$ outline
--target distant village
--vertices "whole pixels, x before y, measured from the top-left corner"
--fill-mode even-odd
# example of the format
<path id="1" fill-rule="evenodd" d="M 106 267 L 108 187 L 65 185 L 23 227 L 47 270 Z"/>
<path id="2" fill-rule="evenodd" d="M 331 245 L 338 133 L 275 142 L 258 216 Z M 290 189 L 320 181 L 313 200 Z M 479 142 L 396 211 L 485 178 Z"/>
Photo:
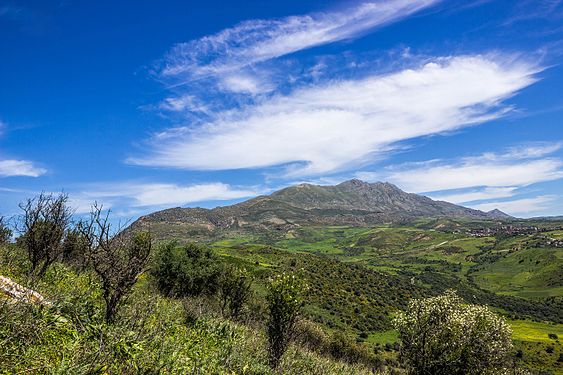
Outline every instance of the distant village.
<path id="1" fill-rule="evenodd" d="M 467 229 L 465 233 L 472 237 L 476 237 L 507 236 L 505 237 L 523 235 L 533 235 L 532 241 L 535 241 L 534 247 L 548 247 L 563 248 L 563 239 L 555 239 L 541 233 L 556 231 L 559 230 L 563 230 L 563 226 L 549 227 L 549 228 L 533 226 L 511 225 L 501 225 L 496 227 L 488 227 L 471 229 Z"/>

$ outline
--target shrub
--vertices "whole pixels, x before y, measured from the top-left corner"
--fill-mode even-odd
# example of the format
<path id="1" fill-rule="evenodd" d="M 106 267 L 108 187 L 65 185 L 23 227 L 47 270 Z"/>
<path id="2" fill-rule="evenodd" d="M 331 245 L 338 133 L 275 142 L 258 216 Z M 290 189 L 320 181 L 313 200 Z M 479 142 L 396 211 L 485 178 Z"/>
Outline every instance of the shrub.
<path id="1" fill-rule="evenodd" d="M 67 231 L 67 232 L 63 241 L 62 248 L 62 258 L 64 262 L 79 269 L 82 269 L 86 267 L 88 259 L 88 239 L 80 233 L 77 228 Z"/>
<path id="2" fill-rule="evenodd" d="M 302 319 L 296 323 L 296 331 L 295 338 L 298 343 L 303 346 L 310 350 L 315 351 L 325 352 L 329 345 L 330 337 L 320 328 L 318 324 L 314 323 L 309 320 Z"/>
<path id="3" fill-rule="evenodd" d="M 221 310 L 222 314 L 236 320 L 241 317 L 244 308 L 252 294 L 251 288 L 252 280 L 250 275 L 245 269 L 229 267 L 230 268 L 226 268 L 220 279 L 219 286 L 219 297 L 221 305 Z"/>
<path id="4" fill-rule="evenodd" d="M 268 293 L 267 297 L 269 314 L 267 326 L 269 364 L 271 368 L 277 368 L 282 357 L 295 334 L 296 323 L 303 303 L 301 295 L 303 290 L 303 284 L 301 280 L 294 275 L 282 274 L 271 280 L 268 286 Z"/>
<path id="5" fill-rule="evenodd" d="M 194 244 L 184 245 L 180 245 L 175 242 L 169 242 L 159 246 L 152 270 L 152 274 L 155 276 L 158 288 L 165 295 L 178 297 L 195 296 L 203 294 L 213 294 L 217 291 L 219 278 L 221 271 L 221 265 L 219 259 L 214 255 L 210 249 L 201 247 Z"/>
<path id="6" fill-rule="evenodd" d="M 408 367 L 411 374 L 457 374 L 480 373 L 497 373 L 506 368 L 508 359 L 512 348 L 511 337 L 511 329 L 505 321 L 486 307 L 466 304 L 452 291 L 447 291 L 445 295 L 423 299 L 418 299 L 411 301 L 406 312 L 398 314 L 394 321 L 395 326 L 402 340 L 401 357 Z"/>
<path id="7" fill-rule="evenodd" d="M 371 350 L 366 346 L 362 344 L 356 343 L 350 338 L 340 332 L 336 332 L 331 338 L 329 344 L 329 352 L 332 357 L 336 359 L 345 361 L 349 363 L 363 363 L 369 365 L 378 366 L 379 362 L 372 350 Z"/>

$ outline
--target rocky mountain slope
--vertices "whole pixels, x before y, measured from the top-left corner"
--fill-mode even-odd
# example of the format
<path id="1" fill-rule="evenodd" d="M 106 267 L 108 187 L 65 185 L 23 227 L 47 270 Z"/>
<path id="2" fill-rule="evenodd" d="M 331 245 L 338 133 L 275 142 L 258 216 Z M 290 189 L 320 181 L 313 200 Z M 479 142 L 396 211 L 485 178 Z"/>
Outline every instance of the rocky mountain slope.
<path id="1" fill-rule="evenodd" d="M 301 184 L 283 189 L 266 196 L 261 196 L 233 205 L 211 209 L 197 208 L 175 208 L 159 211 L 140 218 L 132 227 L 149 227 L 161 237 L 206 234 L 223 230 L 250 231 L 272 230 L 282 232 L 297 226 L 321 224 L 326 225 L 364 225 L 391 222 L 405 222 L 419 217 L 486 219 L 507 219 L 511 218 L 497 209 L 487 213 L 442 201 L 436 201 L 424 196 L 404 192 L 394 185 L 385 182 L 369 183 L 358 180 L 350 180 L 334 186 L 323 186 L 308 184 Z"/>

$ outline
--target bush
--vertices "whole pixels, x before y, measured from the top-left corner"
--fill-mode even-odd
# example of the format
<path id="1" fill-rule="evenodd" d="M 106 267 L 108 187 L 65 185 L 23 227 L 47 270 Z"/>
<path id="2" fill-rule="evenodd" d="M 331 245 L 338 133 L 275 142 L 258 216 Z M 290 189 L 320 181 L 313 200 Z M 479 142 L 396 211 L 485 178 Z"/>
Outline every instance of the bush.
<path id="1" fill-rule="evenodd" d="M 298 343 L 303 346 L 312 351 L 325 352 L 328 347 L 330 342 L 330 338 L 319 326 L 319 325 L 308 320 L 303 319 L 299 321 L 296 325 L 296 333 L 295 338 Z"/>
<path id="2" fill-rule="evenodd" d="M 505 320 L 495 314 L 487 307 L 466 304 L 452 291 L 447 291 L 445 295 L 411 301 L 406 312 L 398 314 L 394 322 L 402 341 L 401 357 L 408 367 L 411 374 L 454 374 L 483 373 L 499 373 L 507 367 L 509 355 L 512 349 L 511 336 L 511 330 Z"/>
<path id="3" fill-rule="evenodd" d="M 350 338 L 340 332 L 336 332 L 331 338 L 329 345 L 329 354 L 335 359 L 346 361 L 351 364 L 356 363 L 361 363 L 374 366 L 378 366 L 380 364 L 374 353 L 365 345 L 356 343 Z"/>
<path id="4" fill-rule="evenodd" d="M 200 247 L 194 244 L 184 245 L 180 245 L 175 242 L 169 242 L 160 246 L 157 252 L 153 267 L 152 268 L 152 273 L 156 280 L 160 292 L 168 296 L 180 297 L 193 296 L 197 296 L 203 294 L 213 294 L 217 291 L 219 278 L 221 271 L 221 265 L 219 259 L 214 255 L 210 249 Z"/>
<path id="5" fill-rule="evenodd" d="M 67 231 L 62 246 L 62 258 L 64 262 L 79 269 L 83 269 L 86 267 L 88 259 L 88 239 L 80 233 L 78 229 L 74 229 Z"/>
<path id="6" fill-rule="evenodd" d="M 269 362 L 270 367 L 274 369 L 278 367 L 280 360 L 294 336 L 296 332 L 295 327 L 303 302 L 301 296 L 303 289 L 303 284 L 301 280 L 294 275 L 282 274 L 274 278 L 268 286 L 268 294 L 267 298 L 269 311 L 269 315 L 267 327 Z"/>
<path id="7" fill-rule="evenodd" d="M 252 291 L 251 290 L 252 279 L 248 272 L 244 269 L 229 267 L 224 272 L 220 279 L 219 286 L 219 296 L 221 305 L 221 309 L 223 316 L 227 316 L 235 320 L 240 318 L 244 308 L 251 296 Z"/>

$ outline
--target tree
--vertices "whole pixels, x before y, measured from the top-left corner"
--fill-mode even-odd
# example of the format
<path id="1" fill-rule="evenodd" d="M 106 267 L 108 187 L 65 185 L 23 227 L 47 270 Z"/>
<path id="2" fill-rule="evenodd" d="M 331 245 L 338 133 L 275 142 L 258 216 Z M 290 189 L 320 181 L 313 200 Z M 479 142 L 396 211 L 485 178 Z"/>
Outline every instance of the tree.
<path id="1" fill-rule="evenodd" d="M 506 369 L 512 347 L 511 338 L 511 329 L 504 319 L 496 315 L 487 307 L 462 303 L 462 299 L 452 291 L 447 291 L 445 295 L 411 301 L 406 312 L 398 314 L 394 320 L 394 324 L 399 333 L 402 343 L 400 356 L 408 367 L 411 374 L 487 374 L 499 373 Z"/>
<path id="2" fill-rule="evenodd" d="M 64 262 L 79 269 L 84 269 L 88 262 L 88 240 L 85 236 L 81 234 L 78 228 L 74 228 L 67 231 L 62 244 L 62 258 Z"/>
<path id="3" fill-rule="evenodd" d="M 269 312 L 267 327 L 269 362 L 270 367 L 274 369 L 277 368 L 282 357 L 294 336 L 296 331 L 296 325 L 303 303 L 301 295 L 304 288 L 301 280 L 294 275 L 290 275 L 284 273 L 271 280 L 268 286 L 268 293 L 267 297 Z"/>
<path id="4" fill-rule="evenodd" d="M 178 297 L 197 296 L 203 294 L 213 294 L 217 291 L 218 283 L 221 272 L 220 262 L 210 249 L 193 244 L 181 245 L 173 241 L 159 246 L 151 272 L 155 276 L 159 290 L 165 295 Z"/>
<path id="5" fill-rule="evenodd" d="M 150 254 L 152 245 L 150 233 L 145 231 L 133 233 L 124 233 L 121 226 L 114 232 L 109 221 L 110 211 L 103 215 L 102 207 L 94 203 L 89 219 L 78 223 L 77 230 L 86 240 L 88 251 L 88 257 L 96 273 L 102 282 L 103 296 L 105 303 L 105 319 L 107 323 L 112 323 L 115 319 L 119 306 L 130 292 L 140 276 L 146 269 Z"/>
<path id="6" fill-rule="evenodd" d="M 243 311 L 244 306 L 248 301 L 252 293 L 251 289 L 252 279 L 246 269 L 244 269 L 233 267 L 229 267 L 225 269 L 219 283 L 219 297 L 221 304 L 221 309 L 223 316 L 228 316 L 234 320 L 239 319 Z"/>
<path id="7" fill-rule="evenodd" d="M 62 249 L 62 242 L 66 229 L 70 222 L 72 215 L 72 211 L 67 205 L 68 195 L 63 193 L 56 196 L 49 194 L 41 193 L 41 194 L 20 204 L 20 208 L 24 211 L 19 227 L 19 231 L 23 233 L 21 242 L 27 251 L 29 259 L 31 263 L 31 273 L 39 277 L 42 277 L 50 265 L 60 257 Z"/>
<path id="8" fill-rule="evenodd" d="M 8 225 L 4 216 L 0 216 L 0 245 L 5 244 L 9 242 L 12 236 L 12 231 L 8 226 Z"/>

